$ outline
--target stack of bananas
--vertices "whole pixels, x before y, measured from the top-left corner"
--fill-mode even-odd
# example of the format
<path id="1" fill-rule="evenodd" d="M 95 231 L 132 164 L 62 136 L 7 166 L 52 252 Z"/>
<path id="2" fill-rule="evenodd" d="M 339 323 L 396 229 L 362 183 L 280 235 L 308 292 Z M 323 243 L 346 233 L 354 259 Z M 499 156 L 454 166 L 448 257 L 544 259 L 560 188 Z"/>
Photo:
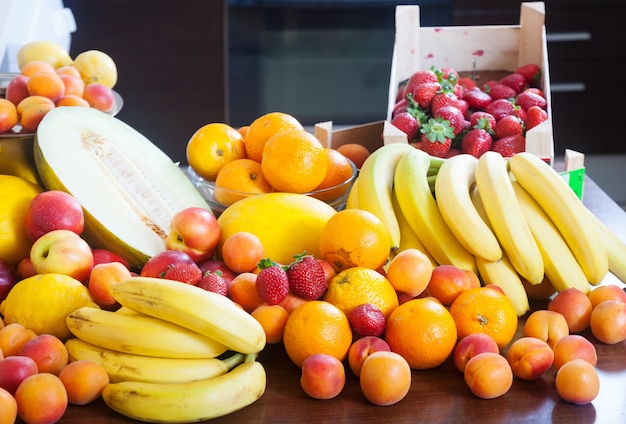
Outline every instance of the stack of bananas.
<path id="1" fill-rule="evenodd" d="M 225 415 L 248 406 L 261 397 L 266 387 L 266 375 L 263 365 L 256 360 L 259 352 L 265 347 L 266 340 L 264 330 L 253 317 L 238 307 L 228 298 L 191 285 L 160 278 L 132 277 L 113 286 L 113 296 L 122 306 L 118 311 L 109 311 L 84 306 L 68 315 L 67 324 L 75 337 L 65 342 L 71 360 L 89 359 L 103 365 L 110 377 L 110 383 L 103 390 L 102 397 L 105 403 L 114 410 L 126 416 L 140 421 L 180 423 L 201 421 Z"/>
<path id="2" fill-rule="evenodd" d="M 626 283 L 626 245 L 588 210 L 554 168 L 536 156 L 525 152 L 506 159 L 496 152 L 487 152 L 479 158 L 464 154 L 444 159 L 434 157 L 406 143 L 387 144 L 373 152 L 363 165 L 349 195 L 346 207 L 363 209 L 372 212 L 385 223 L 390 233 L 393 253 L 414 247 L 427 254 L 434 265 L 449 264 L 476 272 L 484 282 L 497 284 L 505 291 L 520 317 L 529 311 L 529 300 L 521 279 L 537 285 L 546 277 L 559 292 L 573 286 L 588 294 L 591 285 L 598 285 L 609 271 Z"/>

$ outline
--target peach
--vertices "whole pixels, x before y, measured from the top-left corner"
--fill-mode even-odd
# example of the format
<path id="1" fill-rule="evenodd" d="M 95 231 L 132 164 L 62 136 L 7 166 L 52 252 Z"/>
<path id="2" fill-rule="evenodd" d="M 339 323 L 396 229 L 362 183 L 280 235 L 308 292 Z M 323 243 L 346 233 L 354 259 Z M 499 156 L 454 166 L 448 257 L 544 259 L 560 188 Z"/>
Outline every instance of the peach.
<path id="1" fill-rule="evenodd" d="M 69 363 L 69 356 L 64 344 L 58 337 L 50 334 L 40 334 L 27 342 L 20 351 L 19 355 L 32 358 L 36 363 L 38 368 L 38 372 L 43 372 L 58 375 L 61 370 Z"/>
<path id="2" fill-rule="evenodd" d="M 551 347 L 561 338 L 569 334 L 569 327 L 565 318 L 561 313 L 555 311 L 545 310 L 536 310 L 529 315 L 524 325 L 523 332 L 523 336 L 530 337 L 535 337 L 544 341 Z"/>
<path id="3" fill-rule="evenodd" d="M 534 337 L 523 337 L 514 341 L 509 348 L 507 355 L 507 359 L 515 376 L 524 380 L 533 380 L 542 376 L 553 364 L 555 355 L 551 347 L 544 341 Z"/>
<path id="4" fill-rule="evenodd" d="M 601 301 L 606 300 L 616 300 L 621 301 L 626 303 L 626 293 L 620 286 L 613 284 L 608 284 L 595 287 L 589 292 L 588 296 L 592 304 L 592 308 L 595 308 Z"/>
<path id="5" fill-rule="evenodd" d="M 84 87 L 83 98 L 88 102 L 91 107 L 104 112 L 108 112 L 113 109 L 115 101 L 112 89 L 99 83 L 90 83 Z"/>
<path id="6" fill-rule="evenodd" d="M 563 365 L 573 359 L 581 359 L 585 360 L 594 366 L 596 365 L 598 360 L 596 348 L 587 338 L 581 335 L 573 334 L 562 338 L 553 346 L 554 358 L 554 366 L 557 370 Z"/>
<path id="7" fill-rule="evenodd" d="M 28 424 L 50 424 L 55 423 L 61 419 L 68 407 L 68 398 L 67 393 L 59 377 L 48 373 L 38 373 L 27 378 L 22 382 L 15 393 L 15 397 L 18 407 L 18 415 L 21 420 Z"/>
<path id="8" fill-rule="evenodd" d="M 25 216 L 24 227 L 29 238 L 34 242 L 43 235 L 53 230 L 65 229 L 73 232 L 78 235 L 81 235 L 84 229 L 84 214 L 82 206 L 74 196 L 62 190 L 50 190 L 39 193 L 35 196 L 30 203 Z"/>
<path id="9" fill-rule="evenodd" d="M 405 293 L 412 297 L 420 295 L 427 287 L 431 278 L 433 270 L 433 266 L 428 256 L 419 250 L 414 248 L 409 248 L 395 255 L 389 262 L 386 270 L 387 278 L 390 282 L 396 291 Z"/>
<path id="10" fill-rule="evenodd" d="M 570 287 L 558 293 L 548 304 L 548 310 L 555 311 L 561 313 L 567 321 L 570 333 L 579 333 L 585 330 L 589 327 L 592 308 L 592 304 L 587 294 L 575 287 Z"/>
<path id="11" fill-rule="evenodd" d="M 330 399 L 335 397 L 343 390 L 346 380 L 345 369 L 342 362 L 333 356 L 326 354 L 321 353 L 308 356 L 303 362 L 301 368 L 302 372 L 300 382 L 302 387 L 306 394 L 315 399 Z"/>
<path id="12" fill-rule="evenodd" d="M 13 395 L 15 395 L 17 389 L 24 380 L 29 377 L 38 373 L 37 364 L 31 357 L 17 356 L 10 356 L 0 360 L 0 388 L 4 389 Z"/>
<path id="13" fill-rule="evenodd" d="M 0 424 L 15 424 L 17 417 L 17 403 L 13 395 L 6 390 L 0 387 Z"/>
<path id="14" fill-rule="evenodd" d="M 372 353 L 379 351 L 391 351 L 390 347 L 386 341 L 380 337 L 374 336 L 366 336 L 355 340 L 350 347 L 348 354 L 348 363 L 351 370 L 355 376 L 359 377 L 362 369 L 363 363 Z"/>
<path id="15" fill-rule="evenodd" d="M 97 363 L 89 360 L 80 360 L 71 362 L 60 372 L 59 377 L 67 393 L 68 398 L 68 402 L 74 405 L 85 405 L 90 403 L 99 398 L 104 388 L 109 382 L 109 377 L 104 367 Z"/>
<path id="16" fill-rule="evenodd" d="M 561 398 L 569 402 L 580 405 L 587 404 L 594 400 L 599 393 L 600 383 L 599 377 L 594 366 L 582 359 L 575 359 L 566 363 L 557 371 L 555 383 L 557 392 Z"/>
<path id="17" fill-rule="evenodd" d="M 115 307 L 118 303 L 111 293 L 111 287 L 118 282 L 132 277 L 130 270 L 122 263 L 114 261 L 115 262 L 107 262 L 98 264 L 93 267 L 89 276 L 87 284 L 88 289 L 93 299 L 100 307 Z"/>
<path id="18" fill-rule="evenodd" d="M 397 353 L 390 351 L 378 351 L 370 354 L 363 363 L 359 378 L 359 382 L 362 393 L 369 402 L 379 406 L 387 406 L 395 404 L 405 398 L 409 391 L 411 386 L 411 369 L 406 359 Z"/>
<path id="19" fill-rule="evenodd" d="M 54 109 L 55 105 L 43 104 L 35 104 L 26 108 L 25 108 L 20 117 L 20 124 L 23 130 L 27 132 L 35 132 L 39 124 L 43 118 L 50 110 Z"/>
<path id="20" fill-rule="evenodd" d="M 5 93 L 5 98 L 10 101 L 16 106 L 24 99 L 30 95 L 27 87 L 28 77 L 20 74 L 18 74 L 11 79 L 7 85 Z"/>
<path id="21" fill-rule="evenodd" d="M 31 330 L 26 328 L 20 323 L 15 322 L 6 325 L 0 329 L 0 350 L 2 350 L 5 357 L 17 355 L 21 349 L 28 341 L 37 335 Z"/>
<path id="22" fill-rule="evenodd" d="M 590 324 L 591 331 L 595 338 L 601 342 L 607 344 L 615 344 L 620 342 L 626 340 L 626 303 L 615 300 L 606 300 L 599 303 L 593 310 L 591 315 Z"/>
<path id="23" fill-rule="evenodd" d="M 460 372 L 464 372 L 467 362 L 473 357 L 481 353 L 486 352 L 499 353 L 499 347 L 492 337 L 483 333 L 473 333 L 461 338 L 457 344 L 453 353 L 453 361 L 456 367 Z"/>
<path id="24" fill-rule="evenodd" d="M 499 353 L 485 352 L 477 355 L 470 359 L 465 368 L 464 375 L 464 379 L 467 385 L 475 396 L 484 399 L 492 399 L 504 395 L 511 388 L 514 376 L 510 365 L 506 358 Z"/>

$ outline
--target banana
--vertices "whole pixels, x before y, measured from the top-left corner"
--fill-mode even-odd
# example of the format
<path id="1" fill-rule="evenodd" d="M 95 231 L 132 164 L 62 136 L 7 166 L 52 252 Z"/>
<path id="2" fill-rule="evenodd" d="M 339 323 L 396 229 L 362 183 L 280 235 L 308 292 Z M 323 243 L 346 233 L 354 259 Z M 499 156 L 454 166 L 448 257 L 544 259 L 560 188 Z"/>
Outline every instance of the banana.
<path id="1" fill-rule="evenodd" d="M 359 208 L 358 187 L 358 175 L 353 182 L 348 195 L 345 208 L 348 209 L 357 209 Z"/>
<path id="2" fill-rule="evenodd" d="M 573 286 L 587 294 L 590 290 L 590 285 L 582 269 L 558 230 L 552 221 L 540 206 L 516 180 L 511 182 L 525 218 L 529 225 L 542 255 L 545 273 L 554 288 L 559 292 Z"/>
<path id="3" fill-rule="evenodd" d="M 573 253 L 590 283 L 595 285 L 600 283 L 608 272 L 609 267 L 607 252 L 596 227 L 591 221 L 584 205 L 562 178 L 556 170 L 536 156 L 526 152 L 515 154 L 509 161 L 509 167 L 513 176 L 526 191 L 535 199 L 557 227 Z"/>
<path id="4" fill-rule="evenodd" d="M 421 150 L 413 148 L 409 151 L 398 161 L 394 177 L 394 188 L 398 203 L 403 214 L 412 229 L 428 252 L 438 264 L 450 264 L 465 269 L 477 272 L 474 256 L 458 241 L 445 222 L 442 217 L 427 181 L 427 175 L 431 160 L 431 155 Z"/>
<path id="5" fill-rule="evenodd" d="M 180 383 L 215 377 L 224 374 L 243 361 L 244 355 L 240 353 L 234 353 L 225 359 L 211 358 L 187 359 L 152 357 L 125 353 L 101 348 L 77 338 L 72 338 L 64 342 L 71 361 L 84 360 L 90 360 L 99 364 L 105 368 L 111 382 L 132 381 L 138 381 L 156 383 Z"/>
<path id="6" fill-rule="evenodd" d="M 66 318 L 66 322 L 70 330 L 77 338 L 100 347 L 121 352 L 150 356 L 173 358 L 211 358 L 216 357 L 228 350 L 226 346 L 208 337 L 170 322 L 149 316 L 123 314 L 91 307 L 82 307 L 69 314 Z"/>
<path id="7" fill-rule="evenodd" d="M 112 285 L 112 295 L 121 305 L 153 317 L 159 318 L 196 332 L 227 347 L 228 349 L 246 354 L 259 352 L 265 347 L 266 339 L 265 333 L 261 324 L 227 297 L 195 286 L 161 278 L 132 277 Z"/>
<path id="8" fill-rule="evenodd" d="M 403 143 L 391 143 L 378 148 L 364 162 L 359 172 L 358 193 L 358 202 L 359 208 L 370 212 L 377 216 L 386 226 L 390 234 L 392 251 L 400 245 L 400 230 L 392 203 L 392 192 L 396 165 L 401 157 L 408 151 L 415 150 L 413 146 Z"/>
<path id="9" fill-rule="evenodd" d="M 590 211 L 588 210 L 590 216 L 599 233 L 601 239 L 605 247 L 607 254 L 609 269 L 610 272 L 622 282 L 626 283 L 626 243 L 620 239 L 617 235 Z"/>
<path id="10" fill-rule="evenodd" d="M 491 261 L 479 256 L 475 257 L 479 274 L 485 284 L 495 284 L 503 289 L 508 298 L 511 302 L 518 316 L 523 316 L 530 309 L 528 296 L 518 272 L 514 268 L 504 252 L 499 260 Z M 480 193 L 475 185 L 470 190 L 470 199 L 479 216 L 487 226 L 491 229 L 488 219 L 480 198 Z"/>
<path id="11" fill-rule="evenodd" d="M 505 159 L 498 152 L 488 151 L 479 158 L 476 167 L 476 182 L 482 203 L 491 226 L 504 252 L 518 273 L 532 284 L 540 284 L 544 277 L 544 265 L 539 249 L 528 224 L 525 219 L 511 183 Z"/>
<path id="12" fill-rule="evenodd" d="M 490 261 L 496 261 L 502 257 L 502 250 L 497 238 L 480 216 L 473 205 L 470 196 L 470 189 L 475 182 L 475 172 L 478 159 L 470 154 L 461 154 L 449 158 L 440 168 L 435 183 L 435 194 L 438 207 L 444 220 L 452 232 L 465 248 L 475 255 Z"/>
<path id="13" fill-rule="evenodd" d="M 266 388 L 266 373 L 262 364 L 254 359 L 248 359 L 225 375 L 186 383 L 165 383 L 128 382 L 110 383 L 103 389 L 102 398 L 110 408 L 125 416 L 138 421 L 160 423 L 188 423 L 208 420 L 229 414 L 252 404 L 262 396 Z"/>

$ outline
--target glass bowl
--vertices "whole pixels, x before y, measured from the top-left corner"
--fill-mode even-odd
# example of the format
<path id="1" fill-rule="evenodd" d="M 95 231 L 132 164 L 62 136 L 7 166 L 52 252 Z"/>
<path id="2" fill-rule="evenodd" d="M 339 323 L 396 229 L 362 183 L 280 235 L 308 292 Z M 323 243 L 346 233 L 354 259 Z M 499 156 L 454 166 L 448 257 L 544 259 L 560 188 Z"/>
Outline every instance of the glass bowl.
<path id="1" fill-rule="evenodd" d="M 248 197 L 258 195 L 255 193 L 240 192 L 221 188 L 216 189 L 214 181 L 210 181 L 206 180 L 197 174 L 191 166 L 187 166 L 187 173 L 188 177 L 215 212 L 220 213 L 224 211 L 229 205 L 220 202 L 216 200 L 215 195 L 216 190 L 223 190 L 227 197 L 239 200 Z M 350 161 L 352 172 L 352 176 L 342 183 L 325 189 L 317 190 L 303 194 L 305 195 L 317 198 L 327 203 L 335 209 L 340 210 L 345 208 L 348 195 L 351 187 L 358 174 L 358 170 L 353 162 Z"/>

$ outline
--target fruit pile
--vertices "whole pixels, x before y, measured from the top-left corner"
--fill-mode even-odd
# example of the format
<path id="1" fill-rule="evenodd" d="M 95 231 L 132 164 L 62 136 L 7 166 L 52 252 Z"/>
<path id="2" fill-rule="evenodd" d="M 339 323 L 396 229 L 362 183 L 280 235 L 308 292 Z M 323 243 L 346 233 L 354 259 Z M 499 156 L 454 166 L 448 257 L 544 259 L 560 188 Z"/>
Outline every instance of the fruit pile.
<path id="1" fill-rule="evenodd" d="M 90 50 L 82 52 L 72 59 L 67 51 L 60 45 L 47 41 L 33 41 L 22 46 L 17 54 L 19 73 L 10 79 L 6 87 L 4 98 L 0 99 L 0 133 L 20 132 L 25 133 L 34 133 L 47 112 L 56 107 L 63 106 L 76 106 L 91 107 L 104 112 L 111 112 L 115 106 L 115 98 L 112 90 L 117 81 L 117 67 L 112 58 L 104 52 L 97 50 Z"/>
<path id="2" fill-rule="evenodd" d="M 540 86 L 542 69 L 536 64 L 526 64 L 498 79 L 480 83 L 469 77 L 461 77 L 456 70 L 449 68 L 422 70 L 417 71 L 398 88 L 395 105 L 392 112 L 391 123 L 407 134 L 408 140 L 431 155 L 438 157 L 447 157 L 460 153 L 467 153 L 479 158 L 487 150 L 499 152 L 503 157 L 509 157 L 518 152 L 525 151 L 525 133 L 548 119 L 546 97 Z"/>

